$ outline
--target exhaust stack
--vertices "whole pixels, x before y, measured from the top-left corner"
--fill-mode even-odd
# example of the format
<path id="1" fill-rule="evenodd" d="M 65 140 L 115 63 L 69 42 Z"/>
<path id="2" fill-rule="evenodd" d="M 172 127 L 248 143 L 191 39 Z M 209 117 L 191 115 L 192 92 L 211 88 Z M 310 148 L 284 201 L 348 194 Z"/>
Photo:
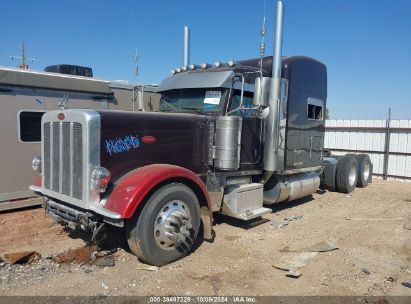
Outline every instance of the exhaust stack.
<path id="1" fill-rule="evenodd" d="M 264 182 L 267 182 L 271 176 L 278 168 L 277 160 L 278 158 L 278 134 L 279 112 L 280 91 L 281 81 L 282 60 L 281 56 L 282 46 L 283 7 L 283 3 L 281 0 L 277 0 L 276 9 L 275 32 L 273 56 L 272 69 L 272 77 L 270 83 L 269 100 L 268 98 L 269 108 L 269 114 L 267 118 L 266 129 L 266 137 L 264 147 L 264 170 L 266 171 L 264 175 Z"/>
<path id="2" fill-rule="evenodd" d="M 190 63 L 190 31 L 187 25 L 184 26 L 183 41 L 183 66 L 187 66 L 188 67 Z"/>

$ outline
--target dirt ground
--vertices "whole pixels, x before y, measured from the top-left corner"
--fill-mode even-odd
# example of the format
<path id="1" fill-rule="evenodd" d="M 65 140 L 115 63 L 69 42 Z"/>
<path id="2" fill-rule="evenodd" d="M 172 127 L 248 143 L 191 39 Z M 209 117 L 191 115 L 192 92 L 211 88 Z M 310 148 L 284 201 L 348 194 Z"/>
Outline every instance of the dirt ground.
<path id="1" fill-rule="evenodd" d="M 28 265 L 11 265 L 0 263 L 0 295 L 228 295 L 400 295 L 411 296 L 411 289 L 401 283 L 411 282 L 411 231 L 403 227 L 411 218 L 411 184 L 376 179 L 368 188 L 355 190 L 351 195 L 330 192 L 318 193 L 307 199 L 275 205 L 272 213 L 264 216 L 265 221 L 253 222 L 249 224 L 219 216 L 215 221 L 216 238 L 214 243 L 203 242 L 185 258 L 155 271 L 140 270 L 141 264 L 125 247 L 114 254 L 115 267 L 100 267 L 92 265 L 58 264 L 51 259 L 53 255 L 84 245 L 85 234 L 79 233 L 70 233 L 44 216 L 43 209 L 32 209 L 0 214 L 0 256 L 14 251 L 35 250 L 41 254 L 41 259 Z M 340 249 L 327 252 L 320 252 L 304 267 L 298 269 L 303 275 L 297 279 L 286 277 L 285 271 L 272 267 L 276 260 L 292 251 L 323 241 L 332 240 Z M 282 228 L 275 228 L 270 222 L 274 220 L 281 221 L 292 216 L 298 218 Z M 111 235 L 121 244 L 119 233 Z"/>

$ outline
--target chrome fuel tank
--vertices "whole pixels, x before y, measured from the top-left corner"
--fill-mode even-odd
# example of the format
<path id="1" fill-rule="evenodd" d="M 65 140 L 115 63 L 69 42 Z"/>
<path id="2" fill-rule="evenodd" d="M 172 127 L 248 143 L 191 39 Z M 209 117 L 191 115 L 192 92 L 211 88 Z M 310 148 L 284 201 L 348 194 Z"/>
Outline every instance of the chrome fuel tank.
<path id="1" fill-rule="evenodd" d="M 314 172 L 309 172 L 301 173 L 290 175 L 273 175 L 264 187 L 264 204 L 272 204 L 284 201 L 290 201 L 306 196 L 313 194 L 319 188 L 320 182 L 320 178 L 317 172 L 313 171 Z"/>

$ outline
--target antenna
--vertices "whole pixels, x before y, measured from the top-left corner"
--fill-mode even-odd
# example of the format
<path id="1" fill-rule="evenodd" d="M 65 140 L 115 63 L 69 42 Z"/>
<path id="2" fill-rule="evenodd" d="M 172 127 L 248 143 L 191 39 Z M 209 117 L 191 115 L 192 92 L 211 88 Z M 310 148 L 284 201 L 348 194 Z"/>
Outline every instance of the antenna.
<path id="1" fill-rule="evenodd" d="M 138 65 L 138 61 L 139 57 L 138 56 L 138 51 L 136 47 L 134 58 L 134 69 L 133 73 L 136 79 L 139 73 Z"/>
<path id="2" fill-rule="evenodd" d="M 261 34 L 260 51 L 260 71 L 262 75 L 263 59 L 263 58 L 265 54 L 265 44 L 266 26 L 266 14 L 265 10 L 266 4 L 265 0 L 263 0 L 264 5 L 263 14 L 263 22 L 261 30 Z"/>
<path id="3" fill-rule="evenodd" d="M 30 60 L 32 62 L 36 61 L 34 60 L 36 59 L 32 58 L 25 57 L 25 49 L 24 40 L 22 43 L 22 56 L 20 56 L 10 55 L 11 60 L 17 59 L 21 59 L 21 65 L 20 63 L 19 68 L 24 69 L 28 69 L 29 66 L 25 63 L 25 60 Z"/>

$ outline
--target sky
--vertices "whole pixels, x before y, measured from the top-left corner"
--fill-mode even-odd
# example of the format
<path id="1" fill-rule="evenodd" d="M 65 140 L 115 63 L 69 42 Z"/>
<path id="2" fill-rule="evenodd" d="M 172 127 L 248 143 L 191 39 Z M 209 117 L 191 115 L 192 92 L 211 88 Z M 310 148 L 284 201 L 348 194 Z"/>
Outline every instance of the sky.
<path id="1" fill-rule="evenodd" d="M 215 0 L 201 1 L 187 0 L 81 1 L 77 0 L 63 1 L 30 0 L 3 1 L 0 13 L 0 66 L 17 66 L 19 62 L 10 60 L 10 55 L 20 55 L 23 39 L 26 46 L 26 57 L 36 58 L 33 63 L 28 62 L 32 69 L 41 70 L 48 65 L 66 63 L 93 67 L 95 78 L 135 81 L 142 83 L 159 83 L 170 74 L 170 70 L 182 65 L 182 44 L 183 26 L 187 24 L 191 31 L 191 63 L 196 63 L 247 59 L 258 57 L 261 25 L 264 12 L 264 0 Z M 332 119 L 385 119 L 391 106 L 393 119 L 411 119 L 411 0 L 378 1 L 372 0 L 284 0 L 285 11 L 284 20 L 283 56 L 302 55 L 312 57 L 326 64 L 328 72 L 328 96 L 327 105 Z M 267 20 L 266 55 L 272 55 L 273 28 L 275 12 L 275 0 L 266 0 L 265 13 Z M 136 80 L 133 74 L 133 58 L 136 47 L 139 54 L 139 74 Z"/>

